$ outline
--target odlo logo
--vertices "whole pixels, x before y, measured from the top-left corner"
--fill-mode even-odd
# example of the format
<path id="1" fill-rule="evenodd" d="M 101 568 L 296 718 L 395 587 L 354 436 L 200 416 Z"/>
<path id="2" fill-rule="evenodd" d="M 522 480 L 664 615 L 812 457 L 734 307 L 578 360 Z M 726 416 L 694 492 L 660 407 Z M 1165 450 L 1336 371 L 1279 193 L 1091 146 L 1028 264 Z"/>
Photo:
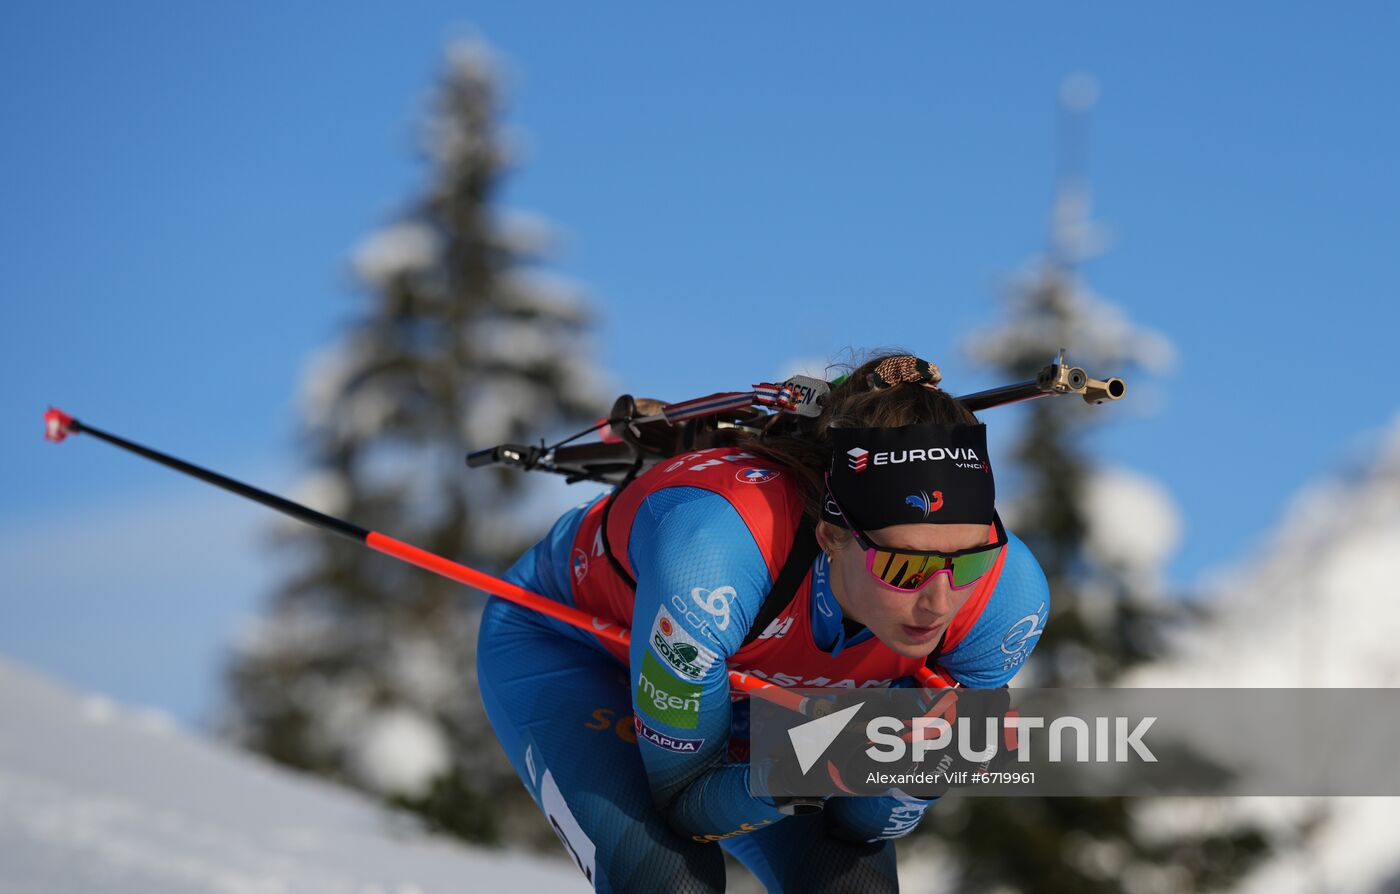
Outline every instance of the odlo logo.
<path id="1" fill-rule="evenodd" d="M 849 467 L 856 472 L 862 472 L 867 468 L 870 454 L 869 451 L 862 448 L 852 448 L 847 454 L 849 461 Z"/>

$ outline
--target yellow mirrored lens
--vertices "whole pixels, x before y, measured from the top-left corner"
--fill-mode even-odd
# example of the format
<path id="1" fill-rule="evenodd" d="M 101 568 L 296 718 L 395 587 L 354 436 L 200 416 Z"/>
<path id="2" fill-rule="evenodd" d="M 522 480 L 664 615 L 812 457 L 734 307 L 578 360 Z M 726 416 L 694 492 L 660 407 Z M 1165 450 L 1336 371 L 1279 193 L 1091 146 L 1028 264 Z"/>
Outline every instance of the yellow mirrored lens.
<path id="1" fill-rule="evenodd" d="M 894 552 L 876 549 L 871 569 L 882 582 L 899 589 L 916 590 L 935 572 L 951 566 L 951 586 L 962 587 L 975 582 L 984 576 L 995 563 L 1001 551 L 999 547 L 949 559 L 944 557 Z"/>
<path id="2" fill-rule="evenodd" d="M 946 560 L 939 557 L 910 554 L 878 550 L 872 569 L 883 582 L 896 588 L 912 590 L 921 586 L 933 572 L 943 567 Z"/>

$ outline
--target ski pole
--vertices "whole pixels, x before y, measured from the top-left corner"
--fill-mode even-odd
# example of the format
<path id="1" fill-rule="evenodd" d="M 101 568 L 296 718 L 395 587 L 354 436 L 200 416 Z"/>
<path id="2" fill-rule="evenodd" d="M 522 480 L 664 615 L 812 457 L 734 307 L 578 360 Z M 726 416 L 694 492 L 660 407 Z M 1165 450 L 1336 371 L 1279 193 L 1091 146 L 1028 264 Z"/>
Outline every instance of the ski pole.
<path id="1" fill-rule="evenodd" d="M 56 408 L 50 408 L 45 414 L 45 438 L 59 443 L 70 434 L 88 434 L 113 445 L 257 502 L 304 522 L 361 543 L 376 551 L 539 612 L 625 647 L 630 644 L 630 632 L 625 628 L 407 543 L 316 511 L 286 499 L 85 424 Z M 730 670 L 729 679 L 734 687 L 800 713 L 808 714 L 810 700 L 748 674 Z M 920 678 L 928 686 L 927 678 Z"/>

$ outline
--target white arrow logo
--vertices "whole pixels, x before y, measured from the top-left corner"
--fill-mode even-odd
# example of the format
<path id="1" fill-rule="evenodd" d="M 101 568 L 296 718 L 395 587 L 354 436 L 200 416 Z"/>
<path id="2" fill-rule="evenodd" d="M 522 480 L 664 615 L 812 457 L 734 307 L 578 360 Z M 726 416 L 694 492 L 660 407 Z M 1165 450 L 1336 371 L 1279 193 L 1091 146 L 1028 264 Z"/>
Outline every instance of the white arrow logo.
<path id="1" fill-rule="evenodd" d="M 849 720 L 863 707 L 864 703 L 855 705 L 821 718 L 794 727 L 789 730 L 789 735 L 803 774 L 807 773 L 844 729 Z"/>

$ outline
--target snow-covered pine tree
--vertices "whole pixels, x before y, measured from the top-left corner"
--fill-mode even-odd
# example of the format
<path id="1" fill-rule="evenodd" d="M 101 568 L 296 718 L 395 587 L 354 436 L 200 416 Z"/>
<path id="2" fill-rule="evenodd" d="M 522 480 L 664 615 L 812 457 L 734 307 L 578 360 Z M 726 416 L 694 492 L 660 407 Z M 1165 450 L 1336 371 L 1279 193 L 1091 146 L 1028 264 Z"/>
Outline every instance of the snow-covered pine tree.
<path id="1" fill-rule="evenodd" d="M 598 375 L 584 361 L 586 311 L 575 288 L 539 269 L 550 231 L 531 217 L 505 215 L 494 201 L 512 159 L 499 128 L 499 93 L 491 55 L 480 43 L 453 44 L 425 134 L 431 181 L 405 215 L 367 240 L 354 255 L 354 269 L 369 295 L 368 309 L 335 346 L 313 363 L 305 382 L 305 441 L 313 471 L 301 495 L 313 506 L 475 567 L 500 571 L 541 534 L 542 519 L 523 521 L 518 508 L 525 482 L 517 472 L 466 469 L 465 451 L 581 426 L 606 409 Z M 483 597 L 454 583 L 312 529 L 284 526 L 279 531 L 295 561 L 295 571 L 276 595 L 267 614 L 231 662 L 227 733 L 248 746 L 287 764 L 343 780 L 418 809 L 448 831 L 484 841 L 497 836 L 502 822 L 542 825 L 491 734 L 476 691 L 474 642 Z"/>
<path id="2" fill-rule="evenodd" d="M 1137 494 L 1104 492 L 1115 481 L 1096 465 L 1085 443 L 1092 429 L 1128 408 L 1109 405 L 1094 408 L 1072 397 L 1032 401 L 1018 409 L 1020 429 L 1001 467 L 1007 474 L 1006 525 L 1027 543 L 1047 574 L 1052 600 L 1050 619 L 1018 686 L 1108 686 L 1130 668 L 1162 653 L 1166 625 L 1181 615 L 1162 591 L 1160 569 L 1134 559 L 1132 548 L 1094 548 L 1106 502 L 1135 496 L 1139 499 L 1130 526 L 1150 526 L 1149 535 L 1172 537 L 1161 511 Z M 1259 861 L 1266 847 L 1262 835 L 1250 824 L 1217 833 L 1206 831 L 1162 837 L 1135 820 L 1142 803 L 1126 799 L 1057 798 L 964 799 L 930 812 L 930 831 L 948 840 L 962 871 L 956 891 L 1092 892 L 1205 891 L 1229 885 Z M 1164 371 L 1174 351 L 1166 338 L 1131 323 L 1121 309 L 1091 292 L 1076 268 L 1101 251 L 1106 241 L 1090 217 L 1088 180 L 1072 161 L 1082 157 L 1084 129 L 1096 88 L 1084 75 L 1068 78 L 1062 91 L 1060 183 L 1052 216 L 1048 253 L 1009 293 L 1009 319 L 970 340 L 970 354 L 1006 381 L 1025 381 L 1067 347 L 1070 361 L 1096 375 L 1124 375 L 1130 382 L 1129 401 L 1145 373 Z M 1118 530 L 1119 543 L 1132 532 Z"/>

